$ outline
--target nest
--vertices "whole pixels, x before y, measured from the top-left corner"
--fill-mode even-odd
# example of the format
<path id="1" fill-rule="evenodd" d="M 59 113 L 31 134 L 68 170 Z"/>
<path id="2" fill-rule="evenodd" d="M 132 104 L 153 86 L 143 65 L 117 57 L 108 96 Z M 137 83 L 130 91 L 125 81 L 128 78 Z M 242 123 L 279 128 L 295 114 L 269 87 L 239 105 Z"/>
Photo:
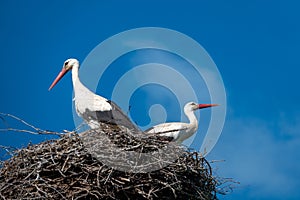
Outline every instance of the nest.
<path id="1" fill-rule="evenodd" d="M 195 151 L 191 151 L 167 140 L 170 139 L 157 136 L 135 136 L 139 134 L 128 134 L 128 131 L 116 128 L 107 125 L 99 131 L 91 130 L 82 134 L 70 133 L 63 135 L 59 139 L 47 141 L 18 150 L 9 160 L 5 161 L 0 169 L 0 196 L 4 199 L 126 199 L 216 199 L 216 182 L 212 175 L 209 163 Z M 138 160 L 136 155 L 142 155 Z"/>

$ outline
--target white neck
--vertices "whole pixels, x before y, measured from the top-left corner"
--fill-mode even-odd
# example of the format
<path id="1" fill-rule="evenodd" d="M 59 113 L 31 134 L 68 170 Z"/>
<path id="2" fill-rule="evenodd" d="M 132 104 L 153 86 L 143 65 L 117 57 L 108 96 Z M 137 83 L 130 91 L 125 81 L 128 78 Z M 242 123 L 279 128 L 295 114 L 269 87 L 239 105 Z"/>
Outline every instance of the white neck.
<path id="1" fill-rule="evenodd" d="M 192 126 L 198 126 L 198 121 L 193 111 L 188 110 L 188 111 L 185 112 L 185 113 L 189 120 L 189 124 Z"/>
<path id="2" fill-rule="evenodd" d="M 189 123 L 185 125 L 187 129 L 184 134 L 181 135 L 177 142 L 180 143 L 181 143 L 185 140 L 191 136 L 197 131 L 198 127 L 198 121 L 193 111 L 191 110 L 184 110 L 185 114 L 188 118 L 189 119 Z"/>
<path id="3" fill-rule="evenodd" d="M 78 72 L 79 68 L 79 65 L 74 65 L 72 69 L 72 77 L 73 87 L 75 95 L 76 98 L 76 95 L 79 95 L 78 92 L 90 92 L 90 90 L 84 86 L 81 82 L 79 78 Z"/>

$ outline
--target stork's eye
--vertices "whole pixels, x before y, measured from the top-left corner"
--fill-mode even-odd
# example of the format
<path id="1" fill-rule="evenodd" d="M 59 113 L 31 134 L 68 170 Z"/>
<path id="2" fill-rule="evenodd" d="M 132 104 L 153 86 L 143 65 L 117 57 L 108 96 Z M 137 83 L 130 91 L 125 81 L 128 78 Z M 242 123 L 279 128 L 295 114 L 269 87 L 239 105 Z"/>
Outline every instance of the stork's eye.
<path id="1" fill-rule="evenodd" d="M 68 65 L 69 61 L 66 61 L 65 64 L 65 66 Z"/>

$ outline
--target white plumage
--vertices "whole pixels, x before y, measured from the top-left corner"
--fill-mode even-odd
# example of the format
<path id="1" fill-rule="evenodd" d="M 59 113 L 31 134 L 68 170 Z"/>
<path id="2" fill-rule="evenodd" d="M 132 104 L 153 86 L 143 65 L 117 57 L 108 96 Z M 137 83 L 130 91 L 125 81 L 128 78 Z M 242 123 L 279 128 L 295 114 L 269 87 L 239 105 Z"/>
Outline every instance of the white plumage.
<path id="1" fill-rule="evenodd" d="M 194 113 L 194 111 L 200 109 L 215 106 L 217 106 L 217 104 L 197 104 L 193 102 L 188 102 L 184 107 L 184 112 L 187 117 L 188 117 L 190 123 L 174 122 L 159 124 L 150 128 L 145 131 L 145 133 L 154 133 L 159 134 L 163 136 L 167 136 L 172 138 L 172 140 L 178 143 L 182 143 L 182 142 L 190 137 L 197 131 L 198 127 L 198 121 Z"/>

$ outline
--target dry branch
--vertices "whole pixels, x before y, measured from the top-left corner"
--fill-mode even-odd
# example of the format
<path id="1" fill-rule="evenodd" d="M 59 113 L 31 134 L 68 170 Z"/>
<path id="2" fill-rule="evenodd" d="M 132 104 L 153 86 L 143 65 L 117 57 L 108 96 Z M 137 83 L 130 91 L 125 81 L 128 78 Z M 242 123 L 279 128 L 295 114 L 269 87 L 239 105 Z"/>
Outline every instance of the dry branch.
<path id="1" fill-rule="evenodd" d="M 3 113 L 0 112 L 0 119 L 2 120 L 5 127 L 6 128 L 0 128 L 0 132 L 10 132 L 8 131 L 16 132 L 20 132 L 32 134 L 38 135 L 39 134 L 57 135 L 62 136 L 63 134 L 64 133 L 53 132 L 55 131 L 44 130 L 36 127 L 30 124 L 24 120 L 16 116 L 11 114 Z M 21 129 L 13 128 L 9 127 L 9 125 L 6 119 L 6 118 L 10 118 L 24 125 L 31 130 L 25 129 Z"/>

